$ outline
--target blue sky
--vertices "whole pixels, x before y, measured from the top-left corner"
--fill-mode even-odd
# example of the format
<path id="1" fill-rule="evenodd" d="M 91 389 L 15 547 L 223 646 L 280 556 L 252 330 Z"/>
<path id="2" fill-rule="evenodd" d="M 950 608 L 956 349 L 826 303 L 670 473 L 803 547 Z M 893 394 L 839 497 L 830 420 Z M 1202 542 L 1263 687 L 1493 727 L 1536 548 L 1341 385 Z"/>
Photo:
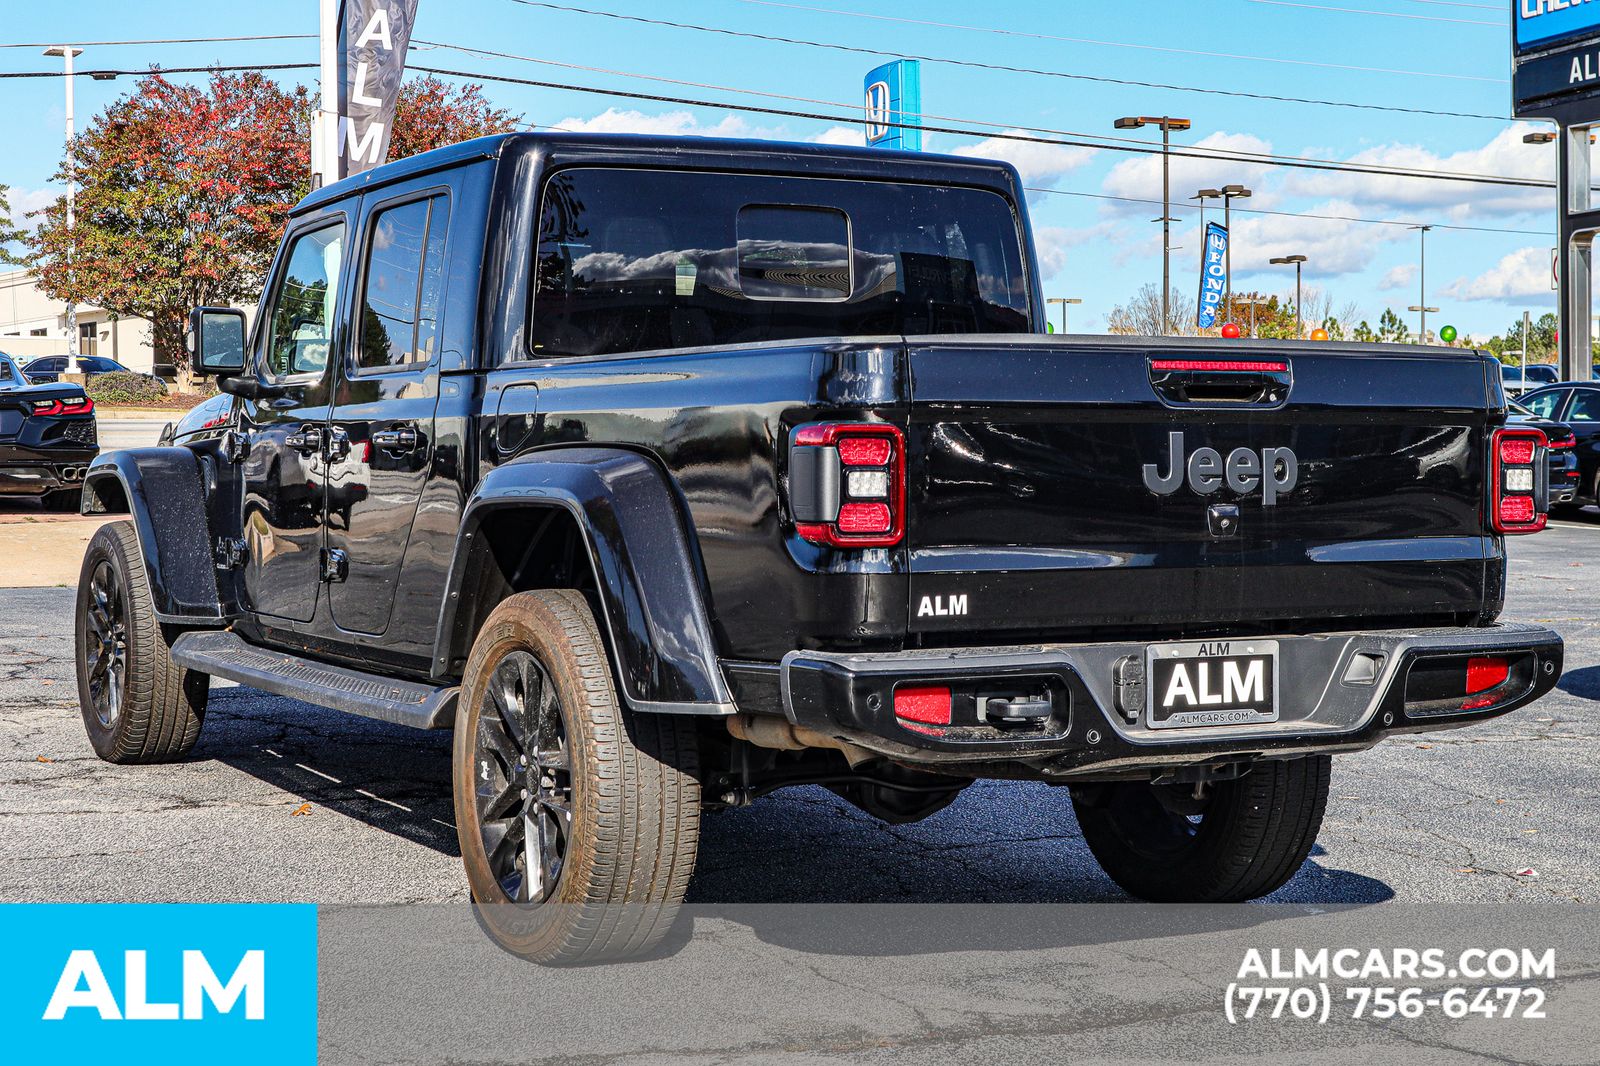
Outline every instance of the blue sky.
<path id="1" fill-rule="evenodd" d="M 668 6 L 652 0 L 560 0 L 572 6 L 880 50 L 1126 80 L 1403 108 L 1505 116 L 1509 110 L 1507 4 L 1486 0 L 1022 0 L 890 2 L 886 0 L 695 0 Z M 1418 301 L 1418 236 L 1406 227 L 1302 217 L 1306 214 L 1439 225 L 1428 237 L 1428 301 L 1464 333 L 1488 337 L 1521 314 L 1555 309 L 1548 276 L 1555 208 L 1554 191 L 1289 169 L 1254 162 L 1175 160 L 1173 187 L 1178 202 L 1201 187 L 1238 182 L 1257 190 L 1250 207 L 1298 214 L 1241 214 L 1234 219 L 1236 287 L 1292 293 L 1292 273 L 1266 265 L 1271 256 L 1306 254 L 1308 283 L 1373 321 L 1386 305 L 1401 309 Z M 1553 178 L 1554 147 L 1523 145 L 1525 126 L 1505 120 L 1431 116 L 1140 87 L 929 62 L 923 68 L 924 111 L 963 126 L 1032 127 L 1107 137 L 1120 114 L 1174 114 L 1195 122 L 1180 142 L 1254 153 L 1358 161 L 1463 173 Z M 498 0 L 421 0 L 414 38 L 596 68 L 858 105 L 862 75 L 880 60 L 872 56 L 655 26 Z M 1016 163 L 1035 192 L 1031 204 L 1049 295 L 1082 298 L 1072 329 L 1101 331 L 1110 307 L 1160 275 L 1159 205 L 1100 198 L 1160 199 L 1159 158 L 1110 151 L 931 134 L 928 149 L 1001 155 Z M 316 33 L 316 0 L 111 2 L 78 0 L 70 5 L 9 4 L 3 40 L 114 39 Z M 763 116 L 710 107 L 683 107 L 490 82 L 486 94 L 534 124 L 567 128 L 849 140 L 859 132 L 853 124 Z M 33 208 L 55 193 L 47 181 L 59 161 L 63 107 L 60 79 L 0 80 L 7 123 L 0 182 L 11 186 L 13 207 Z M 705 99 L 838 111 L 607 73 L 432 49 L 412 52 L 411 64 Z M 78 62 L 87 68 L 316 61 L 314 40 L 88 48 Z M 1197 285 L 1199 246 L 1193 210 L 1177 210 L 1173 284 L 1187 291 Z M 77 105 L 80 124 L 131 85 L 79 79 Z M 33 49 L 0 49 L 0 72 L 55 69 Z M 284 72 L 284 80 L 314 81 L 308 70 Z M 1444 227 L 1466 226 L 1519 232 L 1475 232 Z"/>

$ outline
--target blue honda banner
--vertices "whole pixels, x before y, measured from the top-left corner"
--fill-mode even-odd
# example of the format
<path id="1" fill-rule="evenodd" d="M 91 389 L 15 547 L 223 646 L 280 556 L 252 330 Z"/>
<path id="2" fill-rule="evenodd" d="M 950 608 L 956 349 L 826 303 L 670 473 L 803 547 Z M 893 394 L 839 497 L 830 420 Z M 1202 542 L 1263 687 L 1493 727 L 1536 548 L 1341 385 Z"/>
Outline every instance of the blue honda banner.
<path id="1" fill-rule="evenodd" d="M 1197 315 L 1197 324 L 1202 329 L 1214 328 L 1224 303 L 1227 280 L 1226 261 L 1229 237 L 1228 228 L 1216 223 L 1207 223 L 1203 252 L 1201 278 Z"/>
<path id="2" fill-rule="evenodd" d="M 865 78 L 866 141 L 869 146 L 914 151 L 922 150 L 920 62 L 913 60 L 898 60 L 879 67 L 870 72 Z"/>

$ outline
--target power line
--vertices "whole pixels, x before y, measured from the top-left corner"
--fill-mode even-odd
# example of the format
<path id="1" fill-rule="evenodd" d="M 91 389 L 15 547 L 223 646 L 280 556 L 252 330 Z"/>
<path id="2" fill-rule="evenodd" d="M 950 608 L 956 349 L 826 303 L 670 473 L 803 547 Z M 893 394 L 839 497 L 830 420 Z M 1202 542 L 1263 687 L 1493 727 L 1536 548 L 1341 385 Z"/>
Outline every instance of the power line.
<path id="1" fill-rule="evenodd" d="M 316 39 L 316 35 L 304 34 L 283 34 L 279 35 L 260 35 L 124 40 L 35 42 L 29 43 L 0 43 L 0 49 L 34 49 L 56 47 L 64 43 L 77 47 L 110 47 L 173 44 L 246 42 Z"/>
<path id="2" fill-rule="evenodd" d="M 480 57 L 489 57 L 693 88 L 846 109 L 858 106 L 837 101 L 764 91 L 567 62 L 443 42 L 413 41 L 415 48 L 440 48 Z M 1075 139 L 1069 142 L 1047 142 L 1094 148 L 1118 144 L 1132 145 L 1155 153 L 1149 142 L 1131 138 L 1050 128 L 1022 126 L 1012 123 L 997 123 L 979 119 L 923 113 L 920 122 L 937 121 Z M 1176 153 L 1187 157 L 1258 164 L 1285 163 L 1314 163 L 1335 166 L 1347 165 L 1340 161 L 1236 149 L 1226 150 L 1193 145 L 1180 148 Z M 1383 171 L 1384 176 L 1437 177 L 1441 172 L 1412 168 Z M 1501 176 L 1455 171 L 1446 176 L 1454 177 L 1463 174 L 1474 177 L 1497 178 Z M 998 137 L 998 134 L 968 129 L 965 134 L 976 137 Z M 722 103 L 707 106 L 730 106 Z M 846 118 L 832 121 L 852 121 Z"/>
<path id="3" fill-rule="evenodd" d="M 1450 18 L 1410 13 L 1378 11 L 1369 9 L 1346 8 L 1299 2 L 1288 0 L 1248 0 L 1254 3 L 1331 12 L 1361 14 L 1423 21 L 1504 28 L 1504 22 Z"/>
<path id="4" fill-rule="evenodd" d="M 74 69 L 73 77 L 88 77 L 96 79 L 126 76 L 140 77 L 154 75 L 253 71 L 257 72 L 317 68 L 317 63 L 283 63 L 275 64 L 217 65 L 186 67 L 150 67 L 139 69 Z M 45 71 L 0 72 L 0 79 L 63 78 L 63 71 Z"/>
<path id="5" fill-rule="evenodd" d="M 1160 52 L 1164 53 L 1359 72 L 1505 84 L 1507 79 L 1489 77 L 1342 64 L 1300 59 L 1242 54 L 1066 36 L 986 26 L 952 23 L 769 0 L 734 0 L 740 3 L 768 7 L 842 16 L 901 24 L 986 33 L 1000 36 Z"/>
<path id="6" fill-rule="evenodd" d="M 1076 73 L 872 48 L 736 30 L 728 28 L 673 21 L 549 2 L 545 0 L 510 0 L 523 6 L 726 36 L 879 57 L 914 59 L 929 63 L 1116 85 L 1266 101 L 1338 107 L 1360 110 L 1505 122 L 1508 116 L 1328 100 L 1153 82 Z"/>
<path id="7" fill-rule="evenodd" d="M 1309 212 L 1298 212 L 1234 206 L 1231 211 L 1236 214 L 1252 214 L 1381 225 L 1413 229 L 1418 223 L 1411 221 L 1376 219 Z M 1109 194 L 1081 192 L 1030 186 L 1025 191 L 1043 194 L 1133 203 L 1144 205 L 1163 206 L 1163 200 L 1118 196 Z M 1551 231 L 1495 227 L 1468 226 L 1430 223 L 1432 229 L 1548 237 L 1553 235 Z M 1175 202 L 1169 207 L 1193 212 L 1201 210 L 1197 205 Z"/>

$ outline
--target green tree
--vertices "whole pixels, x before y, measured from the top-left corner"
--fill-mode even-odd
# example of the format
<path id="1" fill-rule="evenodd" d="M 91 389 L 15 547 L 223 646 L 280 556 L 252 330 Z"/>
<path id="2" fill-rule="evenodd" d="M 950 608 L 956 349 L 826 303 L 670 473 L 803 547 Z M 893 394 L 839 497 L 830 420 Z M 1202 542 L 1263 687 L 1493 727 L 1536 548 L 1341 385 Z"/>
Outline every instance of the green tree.
<path id="1" fill-rule="evenodd" d="M 0 183 L 0 265 L 24 265 L 28 260 L 9 251 L 7 247 L 22 244 L 26 239 L 28 233 L 14 225 L 9 200 L 9 186 Z"/>
<path id="2" fill-rule="evenodd" d="M 1408 325 L 1392 308 L 1385 308 L 1379 322 L 1376 338 L 1379 342 L 1394 343 L 1407 343 L 1411 337 Z"/>

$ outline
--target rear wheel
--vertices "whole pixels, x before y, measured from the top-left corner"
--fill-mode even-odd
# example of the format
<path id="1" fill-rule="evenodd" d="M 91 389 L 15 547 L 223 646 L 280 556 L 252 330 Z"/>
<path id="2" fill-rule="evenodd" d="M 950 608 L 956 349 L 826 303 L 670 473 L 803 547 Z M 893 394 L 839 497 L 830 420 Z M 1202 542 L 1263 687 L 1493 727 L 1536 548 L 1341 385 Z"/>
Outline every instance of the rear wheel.
<path id="1" fill-rule="evenodd" d="M 1155 902 L 1225 903 L 1246 901 L 1270 894 L 1288 881 L 1307 858 L 1317 836 L 1326 805 L 1332 760 L 1326 755 L 1262 763 L 1237 780 L 1211 784 L 1202 799 L 1194 799 L 1193 786 L 1123 782 L 1091 788 L 1074 795 L 1075 810 L 1087 843 L 1107 875 L 1133 896 Z"/>
<path id="2" fill-rule="evenodd" d="M 463 862 L 480 920 L 494 938 L 511 951 L 545 963 L 572 964 L 635 956 L 653 948 L 668 931 L 687 889 L 697 850 L 700 808 L 696 736 L 692 723 L 670 716 L 633 714 L 622 706 L 614 690 L 609 661 L 588 604 L 577 591 L 548 590 L 516 594 L 500 604 L 488 618 L 468 660 L 454 737 L 454 801 Z"/>
<path id="3" fill-rule="evenodd" d="M 208 695 L 209 677 L 179 667 L 170 657 L 169 631 L 155 618 L 148 578 L 132 524 L 121 520 L 99 528 L 87 548 L 78 586 L 75 627 L 76 668 L 81 711 L 90 741 L 99 758 L 116 763 L 155 763 L 180 759 L 187 755 L 199 737 Z"/>

